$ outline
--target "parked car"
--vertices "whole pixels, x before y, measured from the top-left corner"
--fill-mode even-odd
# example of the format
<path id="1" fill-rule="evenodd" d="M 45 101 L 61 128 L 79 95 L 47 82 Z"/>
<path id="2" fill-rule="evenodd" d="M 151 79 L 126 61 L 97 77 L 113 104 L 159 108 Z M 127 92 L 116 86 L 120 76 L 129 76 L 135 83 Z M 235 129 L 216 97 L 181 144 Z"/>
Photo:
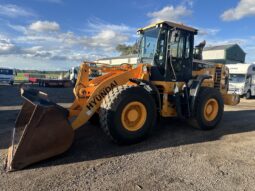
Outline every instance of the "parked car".
<path id="1" fill-rule="evenodd" d="M 255 96 L 255 64 L 230 64 L 226 66 L 229 68 L 229 74 L 230 72 L 229 79 L 229 92 L 239 94 L 240 96 L 244 96 L 248 99 L 249 99 L 253 96 Z"/>
<path id="2" fill-rule="evenodd" d="M 4 68 L 0 67 L 0 83 L 6 83 L 12 85 L 14 84 L 14 77 L 17 75 L 15 70 L 13 69 L 8 68 Z"/>

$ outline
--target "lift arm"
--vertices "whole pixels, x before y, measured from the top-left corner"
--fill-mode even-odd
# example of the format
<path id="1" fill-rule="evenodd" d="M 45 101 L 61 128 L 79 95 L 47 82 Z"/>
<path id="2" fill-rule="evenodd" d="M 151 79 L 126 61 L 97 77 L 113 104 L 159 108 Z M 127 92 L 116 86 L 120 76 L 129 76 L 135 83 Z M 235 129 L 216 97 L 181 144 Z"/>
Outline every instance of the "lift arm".
<path id="1" fill-rule="evenodd" d="M 80 70 L 75 88 L 74 87 L 75 100 L 73 104 L 69 110 L 69 116 L 70 118 L 75 116 L 75 119 L 73 120 L 71 125 L 73 129 L 77 129 L 86 123 L 99 108 L 101 103 L 106 95 L 114 88 L 120 85 L 128 84 L 137 85 L 128 80 L 135 78 L 142 79 L 147 75 L 143 71 L 143 64 L 139 65 L 136 69 L 114 69 L 113 71 L 89 81 L 88 76 L 89 67 L 85 64 L 81 64 Z"/>

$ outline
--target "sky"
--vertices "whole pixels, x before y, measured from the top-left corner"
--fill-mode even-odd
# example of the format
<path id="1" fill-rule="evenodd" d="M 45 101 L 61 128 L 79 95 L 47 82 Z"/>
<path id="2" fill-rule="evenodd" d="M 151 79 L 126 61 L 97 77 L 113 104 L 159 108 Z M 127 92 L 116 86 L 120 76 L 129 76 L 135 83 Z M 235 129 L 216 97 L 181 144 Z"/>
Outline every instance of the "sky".
<path id="1" fill-rule="evenodd" d="M 114 48 L 119 44 L 132 44 L 137 40 L 136 30 L 159 20 L 166 20 L 178 22 L 197 28 L 200 32 L 196 37 L 196 44 L 203 40 L 207 40 L 207 46 L 224 44 L 237 43 L 242 47 L 247 54 L 246 59 L 246 63 L 255 62 L 255 0 L 143 0 L 131 0 L 127 1 L 115 0 L 18 0 L 9 1 L 4 0 L 0 0 L 0 66 L 22 69 L 53 70 L 67 70 L 73 66 L 77 66 L 84 60 L 88 60 L 92 61 L 104 57 L 116 56 L 119 54 Z"/>

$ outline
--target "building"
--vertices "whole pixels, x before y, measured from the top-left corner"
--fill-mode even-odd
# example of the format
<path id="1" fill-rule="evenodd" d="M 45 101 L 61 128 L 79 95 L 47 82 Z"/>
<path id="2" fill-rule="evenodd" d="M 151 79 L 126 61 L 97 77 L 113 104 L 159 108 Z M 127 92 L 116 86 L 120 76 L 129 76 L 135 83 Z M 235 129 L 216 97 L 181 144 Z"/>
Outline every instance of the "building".
<path id="1" fill-rule="evenodd" d="M 108 64 L 113 65 L 120 65 L 124 63 L 133 64 L 137 64 L 137 56 L 139 55 L 134 54 L 132 55 L 122 56 L 114 57 L 104 58 L 96 60 L 96 63 Z"/>
<path id="2" fill-rule="evenodd" d="M 245 58 L 246 54 L 242 48 L 237 44 L 229 44 L 225 45 L 213 46 L 205 47 L 202 54 L 203 56 L 203 60 L 210 62 L 226 64 L 246 63 L 245 62 Z M 114 65 L 119 65 L 124 63 L 133 64 L 137 64 L 137 54 L 133 54 L 133 55 L 122 56 L 105 58 L 99 59 L 95 63 L 100 63 Z"/>
<path id="3" fill-rule="evenodd" d="M 237 44 L 226 44 L 228 45 L 212 46 L 204 48 L 203 53 L 203 60 L 216 63 L 230 64 L 241 63 L 245 63 L 245 58 L 246 54 L 242 48 Z"/>

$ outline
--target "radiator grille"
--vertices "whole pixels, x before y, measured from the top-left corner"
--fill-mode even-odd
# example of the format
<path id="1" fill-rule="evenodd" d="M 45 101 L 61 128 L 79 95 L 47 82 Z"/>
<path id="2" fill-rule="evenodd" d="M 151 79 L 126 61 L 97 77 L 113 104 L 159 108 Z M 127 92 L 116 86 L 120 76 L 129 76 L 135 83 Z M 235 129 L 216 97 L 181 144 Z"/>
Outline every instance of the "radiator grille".
<path id="1" fill-rule="evenodd" d="M 222 68 L 220 67 L 216 67 L 215 76 L 216 76 L 215 83 L 214 88 L 215 86 L 215 88 L 220 90 L 221 86 L 221 78 Z"/>

